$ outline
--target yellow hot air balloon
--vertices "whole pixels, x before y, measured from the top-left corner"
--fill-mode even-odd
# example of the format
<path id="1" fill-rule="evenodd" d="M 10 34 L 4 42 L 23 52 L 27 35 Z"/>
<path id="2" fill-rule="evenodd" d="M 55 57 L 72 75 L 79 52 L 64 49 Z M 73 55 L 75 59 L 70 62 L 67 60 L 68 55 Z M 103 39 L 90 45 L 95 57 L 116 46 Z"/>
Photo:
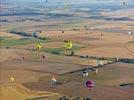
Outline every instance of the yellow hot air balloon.
<path id="1" fill-rule="evenodd" d="M 73 45 L 71 41 L 67 41 L 65 45 L 65 46 L 67 49 L 71 49 Z"/>
<path id="2" fill-rule="evenodd" d="M 12 76 L 10 79 L 11 82 L 14 82 L 15 80 L 14 76 L 13 78 Z"/>
<path id="3" fill-rule="evenodd" d="M 41 50 L 42 47 L 40 43 L 38 44 L 36 44 L 36 48 L 37 50 Z"/>

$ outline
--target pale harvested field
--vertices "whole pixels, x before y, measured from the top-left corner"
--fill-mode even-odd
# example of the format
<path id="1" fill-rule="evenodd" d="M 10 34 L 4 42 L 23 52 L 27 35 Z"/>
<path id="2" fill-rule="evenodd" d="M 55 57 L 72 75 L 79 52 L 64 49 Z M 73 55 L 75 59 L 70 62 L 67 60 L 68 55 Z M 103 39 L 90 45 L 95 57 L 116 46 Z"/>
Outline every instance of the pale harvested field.
<path id="1" fill-rule="evenodd" d="M 105 68 L 100 68 L 100 70 L 98 76 L 96 76 L 95 80 L 103 84 L 111 85 L 115 85 L 117 86 L 124 83 L 133 83 L 134 81 L 133 77 L 134 75 L 134 68 L 133 64 L 116 63 L 115 64 L 107 65 L 106 64 Z"/>
<path id="2" fill-rule="evenodd" d="M 30 99 L 43 98 L 47 98 L 55 96 L 57 96 L 60 94 L 56 93 L 42 91 L 30 90 L 26 88 L 20 84 L 10 83 L 12 84 L 5 84 L 0 86 L 1 91 L 0 96 L 1 100 L 23 100 Z"/>
<path id="3" fill-rule="evenodd" d="M 127 50 L 126 48 L 120 47 L 99 47 L 101 48 L 96 48 L 92 49 L 88 48 L 90 49 L 86 48 L 78 51 L 76 53 L 80 55 L 87 55 L 96 56 L 100 56 L 101 58 L 101 56 L 105 57 L 109 57 L 122 58 L 134 58 L 134 55 Z"/>
<path id="4" fill-rule="evenodd" d="M 97 60 L 95 59 L 91 59 L 89 60 L 90 59 L 83 61 L 78 64 L 85 65 L 89 66 L 87 65 L 96 66 L 97 66 Z M 103 65 L 109 63 L 113 62 L 112 61 L 106 60 L 99 60 L 101 61 Z"/>
<path id="5" fill-rule="evenodd" d="M 73 82 L 74 83 L 69 83 L 62 85 L 54 87 L 51 87 L 53 88 L 46 86 L 48 87 L 44 86 L 42 85 L 44 84 L 39 84 L 39 83 L 35 85 L 33 83 L 32 86 L 33 87 L 39 90 L 45 90 L 61 93 L 71 95 L 79 97 L 89 97 L 94 100 L 114 100 L 112 99 L 117 100 L 115 99 L 120 100 L 133 100 L 133 94 L 130 92 L 124 91 L 118 88 L 114 88 L 109 86 L 104 85 L 100 85 L 96 84 L 97 85 L 93 90 L 89 90 L 84 87 L 81 83 L 77 83 Z M 81 91 L 78 91 L 79 90 Z"/>
<path id="6" fill-rule="evenodd" d="M 14 50 L 10 49 L 12 50 L 6 50 L 6 53 L 4 50 L 0 52 L 2 52 L 2 53 L 5 58 L 1 59 L 2 60 L 1 64 L 1 68 L 6 69 L 26 69 L 38 71 L 50 73 L 55 73 L 60 74 L 76 70 L 84 68 L 85 67 L 77 63 L 80 62 L 84 61 L 84 59 L 81 59 L 74 57 L 71 58 L 66 56 L 65 58 L 65 56 L 53 55 L 41 52 L 37 52 L 33 51 L 29 52 L 29 51 L 17 49 L 12 49 Z M 46 60 L 44 60 L 42 59 L 42 55 L 45 55 L 46 56 Z M 22 60 L 23 55 L 25 58 L 25 60 Z M 22 51 L 26 53 L 24 54 L 22 54 Z M 8 56 L 4 56 L 5 55 L 9 55 Z M 91 67 L 90 65 L 89 67 Z"/>
<path id="7" fill-rule="evenodd" d="M 22 50 L 8 49 L 0 49 L 1 56 L 0 57 L 0 61 L 2 62 L 6 61 L 5 62 L 9 60 L 16 60 L 14 59 L 18 60 L 22 60 L 22 57 L 27 55 L 27 54 L 30 52 L 26 50 Z"/>
<path id="8" fill-rule="evenodd" d="M 18 38 L 16 39 L 22 38 L 22 36 L 14 34 L 13 34 L 6 32 L 0 32 L 0 37 L 9 38 Z"/>
<path id="9" fill-rule="evenodd" d="M 42 73 L 31 71 L 20 69 L 15 69 L 13 70 L 2 70 L 0 71 L 1 75 L 1 79 L 0 83 L 2 84 L 6 83 L 10 83 L 10 78 L 13 77 L 15 78 L 15 83 L 23 83 L 34 82 L 38 82 L 39 78 L 43 76 L 49 76 L 49 74 Z"/>
<path id="10" fill-rule="evenodd" d="M 134 97 L 132 92 L 134 89 L 132 86 L 131 88 L 131 92 L 130 89 L 128 88 L 124 89 L 118 86 L 119 85 L 123 83 L 129 83 L 134 82 L 133 77 L 133 68 L 134 68 L 132 64 L 128 64 L 118 63 L 117 64 L 113 64 L 105 66 L 104 68 L 100 68 L 99 71 L 99 73 L 95 76 L 91 75 L 94 73 L 90 73 L 88 77 L 84 78 L 85 77 L 80 76 L 80 72 L 76 73 L 74 73 L 62 76 L 57 76 L 56 78 L 63 84 L 52 86 L 50 84 L 49 77 L 42 77 L 38 83 L 33 82 L 25 84 L 26 87 L 33 89 L 48 91 L 51 91 L 61 93 L 68 95 L 78 96 L 85 97 L 90 97 L 94 100 L 98 100 L 98 98 L 101 100 L 122 100 L 133 100 Z M 85 86 L 85 81 L 89 79 L 91 79 L 95 81 L 95 86 L 92 90 L 88 90 Z M 81 91 L 78 91 L 79 90 Z"/>

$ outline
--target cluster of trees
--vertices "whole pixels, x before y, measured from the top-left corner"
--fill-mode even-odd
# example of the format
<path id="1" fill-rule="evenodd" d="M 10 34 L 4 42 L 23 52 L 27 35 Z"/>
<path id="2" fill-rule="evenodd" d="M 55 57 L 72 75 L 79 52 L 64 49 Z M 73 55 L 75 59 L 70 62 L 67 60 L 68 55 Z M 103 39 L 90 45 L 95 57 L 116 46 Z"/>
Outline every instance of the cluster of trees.
<path id="1" fill-rule="evenodd" d="M 10 31 L 10 33 L 15 34 L 16 34 L 28 37 L 31 36 L 32 36 L 32 35 L 25 32 L 22 32 Z"/>

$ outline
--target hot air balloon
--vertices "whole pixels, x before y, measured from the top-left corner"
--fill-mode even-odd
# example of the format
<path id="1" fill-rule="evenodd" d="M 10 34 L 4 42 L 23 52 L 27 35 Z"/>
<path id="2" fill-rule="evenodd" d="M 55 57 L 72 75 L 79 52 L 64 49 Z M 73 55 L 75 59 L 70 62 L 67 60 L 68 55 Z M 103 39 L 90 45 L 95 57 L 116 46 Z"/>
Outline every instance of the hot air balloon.
<path id="1" fill-rule="evenodd" d="M 88 76 L 88 72 L 87 71 L 83 71 L 82 74 L 82 76 L 87 77 Z"/>
<path id="2" fill-rule="evenodd" d="M 68 4 L 64 5 L 65 12 L 66 11 L 70 10 L 69 9 L 69 5 Z"/>
<path id="3" fill-rule="evenodd" d="M 54 75 L 51 80 L 52 85 L 54 85 L 58 82 L 57 81 L 55 77 Z"/>
<path id="4" fill-rule="evenodd" d="M 130 31 L 129 30 L 128 35 L 131 35 L 133 33 Z"/>
<path id="5" fill-rule="evenodd" d="M 46 58 L 45 54 L 44 56 L 43 54 L 42 59 L 45 60 Z"/>
<path id="6" fill-rule="evenodd" d="M 98 73 L 98 69 L 97 68 L 93 68 L 93 72 L 94 70 L 93 75 L 97 75 Z"/>
<path id="7" fill-rule="evenodd" d="M 65 45 L 66 49 L 70 50 L 71 49 L 73 45 L 71 41 L 66 41 L 66 44 Z"/>
<path id="8" fill-rule="evenodd" d="M 13 78 L 12 76 L 10 79 L 10 82 L 14 82 L 15 80 L 14 76 Z"/>
<path id="9" fill-rule="evenodd" d="M 42 46 L 39 42 L 37 45 L 36 43 L 36 48 L 37 50 L 41 50 L 42 48 Z"/>
<path id="10" fill-rule="evenodd" d="M 23 55 L 22 59 L 24 60 L 25 59 Z"/>
<path id="11" fill-rule="evenodd" d="M 94 86 L 94 81 L 90 80 L 87 80 L 85 84 L 88 89 L 92 89 Z"/>
<path id="12" fill-rule="evenodd" d="M 123 2 L 123 6 L 124 5 L 127 3 Z"/>
<path id="13" fill-rule="evenodd" d="M 38 37 L 38 33 L 36 32 L 34 32 L 32 33 L 33 37 L 37 38 Z"/>

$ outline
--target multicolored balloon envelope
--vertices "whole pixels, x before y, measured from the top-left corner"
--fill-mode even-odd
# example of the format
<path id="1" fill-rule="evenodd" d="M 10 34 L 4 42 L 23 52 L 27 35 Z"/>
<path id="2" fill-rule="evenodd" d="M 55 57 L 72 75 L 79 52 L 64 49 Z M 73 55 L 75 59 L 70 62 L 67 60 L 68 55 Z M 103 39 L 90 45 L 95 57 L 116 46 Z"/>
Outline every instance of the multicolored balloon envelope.
<path id="1" fill-rule="evenodd" d="M 88 89 L 92 89 L 94 86 L 94 81 L 90 80 L 88 80 L 88 82 L 87 80 L 85 84 Z"/>

